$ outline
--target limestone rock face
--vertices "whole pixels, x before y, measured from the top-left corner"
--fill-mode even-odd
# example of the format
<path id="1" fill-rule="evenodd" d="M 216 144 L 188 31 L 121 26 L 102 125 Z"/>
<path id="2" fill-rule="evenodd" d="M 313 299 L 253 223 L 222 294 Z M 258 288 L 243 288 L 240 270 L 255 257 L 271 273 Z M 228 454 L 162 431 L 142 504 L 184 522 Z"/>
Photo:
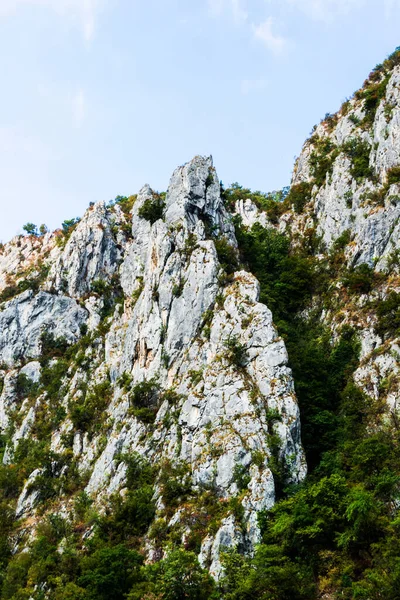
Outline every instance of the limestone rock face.
<path id="1" fill-rule="evenodd" d="M 67 438 L 80 473 L 88 474 L 86 490 L 102 508 L 111 494 L 124 488 L 127 468 L 120 455 L 137 452 L 162 469 L 165 463 L 185 468 L 194 496 L 208 489 L 226 508 L 217 533 L 205 535 L 200 558 L 216 578 L 221 574 L 220 546 L 238 546 L 249 553 L 260 540 L 257 511 L 271 507 L 275 500 L 275 481 L 269 464 L 273 451 L 287 466 L 290 481 L 300 481 L 307 472 L 300 439 L 299 413 L 285 345 L 275 329 L 269 308 L 258 302 L 259 284 L 246 270 L 222 270 L 218 252 L 222 248 L 237 263 L 237 244 L 231 218 L 222 201 L 219 182 L 211 157 L 197 157 L 174 172 L 166 196 L 162 218 L 152 223 L 142 217 L 142 208 L 155 201 L 155 194 L 148 185 L 141 189 L 132 208 L 131 235 L 127 236 L 126 217 L 118 207 L 100 203 L 90 208 L 71 234 L 64 248 L 51 237 L 46 258 L 49 272 L 37 289 L 30 289 L 5 302 L 0 313 L 0 360 L 7 364 L 0 404 L 1 425 L 5 429 L 18 414 L 18 424 L 4 458 L 9 464 L 20 441 L 33 435 L 38 417 L 50 399 L 43 383 L 39 361 L 43 331 L 74 345 L 88 328 L 91 336 L 83 351 L 78 349 L 60 383 L 63 395 L 59 414 L 66 414 L 53 428 L 49 444 L 55 456 L 63 454 Z M 109 382 L 108 402 L 101 416 L 103 426 L 90 435 L 79 429 L 69 408 L 86 394 Z M 155 424 L 149 425 L 132 407 L 130 398 L 135 385 L 151 382 L 157 386 Z M 41 472 L 39 466 L 30 476 L 17 504 L 18 517 L 32 516 L 40 499 L 33 484 Z M 182 536 L 189 533 L 187 507 L 178 505 L 169 527 L 182 528 Z M 239 523 L 229 507 L 229 499 L 236 495 L 243 508 L 243 523 Z M 157 517 L 164 514 L 163 486 L 157 486 Z M 109 297 L 92 290 L 93 281 L 104 281 Z M 42 394 L 32 401 L 27 380 L 38 386 Z M 268 447 L 272 432 L 279 437 L 279 449 Z M 25 377 L 23 391 L 16 392 L 21 373 Z M 58 357 L 44 367 L 57 369 Z M 70 500 L 61 494 L 61 506 Z M 68 477 L 68 467 L 63 468 L 62 477 Z M 106 304 L 115 301 L 113 309 Z"/>
<path id="2" fill-rule="evenodd" d="M 346 114 L 339 113 L 337 122 L 330 128 L 324 121 L 319 125 L 312 136 L 306 143 L 296 163 L 292 181 L 293 186 L 302 182 L 313 182 L 313 162 L 321 152 L 320 145 L 328 142 L 331 146 L 330 158 L 334 159 L 324 184 L 319 187 L 314 185 L 310 207 L 313 211 L 318 233 L 326 244 L 327 248 L 331 248 L 336 239 L 346 231 L 351 232 L 351 245 L 348 249 L 349 262 L 354 265 L 366 263 L 372 266 L 376 264 L 377 269 L 384 270 L 389 256 L 399 244 L 400 196 L 400 183 L 387 184 L 387 177 L 390 170 L 400 164 L 400 67 L 396 66 L 390 74 L 384 97 L 379 105 L 370 128 L 362 125 L 366 117 L 366 110 L 362 101 L 355 97 L 349 103 Z M 345 148 L 345 143 L 355 142 L 360 152 L 364 143 L 368 157 L 370 176 L 358 176 L 352 168 L 352 160 Z"/>
<path id="3" fill-rule="evenodd" d="M 80 297 L 90 291 L 92 281 L 99 280 L 109 281 L 113 274 L 117 273 L 121 257 L 120 245 L 112 232 L 112 227 L 121 222 L 121 214 L 114 213 L 112 217 L 104 202 L 96 204 L 87 211 L 70 237 L 64 249 L 52 267 L 49 276 L 49 285 L 58 291 L 62 291 L 73 297 Z"/>
<path id="4" fill-rule="evenodd" d="M 56 338 L 62 337 L 72 343 L 80 337 L 80 326 L 84 324 L 87 318 L 87 311 L 81 307 L 71 298 L 40 292 L 35 295 L 30 289 L 6 303 L 0 313 L 0 360 L 11 366 L 18 360 L 35 358 L 39 356 L 41 347 L 40 342 L 41 334 L 45 332 L 50 333 Z"/>

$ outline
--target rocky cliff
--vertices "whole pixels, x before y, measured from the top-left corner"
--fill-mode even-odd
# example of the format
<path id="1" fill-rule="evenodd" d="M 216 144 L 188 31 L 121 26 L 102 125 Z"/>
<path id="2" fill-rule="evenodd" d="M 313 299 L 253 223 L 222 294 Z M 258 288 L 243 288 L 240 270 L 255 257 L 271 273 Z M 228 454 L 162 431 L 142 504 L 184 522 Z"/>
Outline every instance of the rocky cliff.
<path id="1" fill-rule="evenodd" d="M 82 487 L 102 511 L 112 493 L 124 493 L 127 466 L 121 457 L 136 452 L 158 466 L 157 482 L 166 466 L 186 481 L 185 498 L 177 498 L 173 510 L 165 506 L 161 484 L 156 489 L 156 519 L 168 518 L 167 528 L 187 537 L 199 494 L 208 490 L 224 507 L 214 532 L 205 530 L 199 555 L 202 563 L 218 576 L 220 546 L 239 546 L 249 552 L 260 539 L 257 512 L 274 504 L 275 484 L 269 461 L 272 454 L 287 466 L 287 481 L 297 482 L 305 476 L 306 468 L 300 440 L 299 413 L 285 345 L 275 329 L 269 308 L 258 302 L 259 282 L 247 271 L 222 268 L 225 253 L 236 259 L 237 244 L 231 218 L 221 201 L 220 186 L 211 158 L 197 157 L 174 172 L 164 202 L 146 185 L 132 201 L 132 214 L 124 214 L 118 203 L 109 207 L 102 202 L 89 208 L 67 239 L 60 231 L 40 238 L 18 237 L 5 246 L 0 257 L 0 270 L 3 275 L 3 296 L 14 295 L 2 303 L 0 317 L 0 357 L 4 382 L 0 403 L 1 427 L 9 436 L 3 461 L 12 466 L 21 441 L 44 444 L 42 459 L 28 475 L 16 505 L 16 516 L 31 528 L 46 507 L 41 498 L 42 463 L 53 456 L 52 477 L 67 481 L 73 468 L 85 477 Z M 65 492 L 63 483 L 57 493 L 57 511 L 68 512 L 75 496 Z M 143 218 L 144 209 L 161 208 L 160 218 Z M 147 543 L 149 556 L 162 549 L 157 539 Z M 243 513 L 238 520 L 229 501 L 236 498 Z M 59 394 L 50 389 L 52 375 L 58 377 Z"/>
<path id="2" fill-rule="evenodd" d="M 364 568 L 373 569 L 372 537 L 365 551 L 362 512 L 353 495 L 361 489 L 389 515 L 395 515 L 398 473 L 386 457 L 382 482 L 371 457 L 382 456 L 376 438 L 383 435 L 397 449 L 399 383 L 400 281 L 400 50 L 374 69 L 360 91 L 315 127 L 296 162 L 290 190 L 274 194 L 253 193 L 238 186 L 223 190 L 210 157 L 196 157 L 173 173 L 166 195 L 144 186 L 136 196 L 90 206 L 82 218 L 64 222 L 62 230 L 42 235 L 17 236 L 0 249 L 0 424 L 3 456 L 4 520 L 0 525 L 8 537 L 4 552 L 19 564 L 43 538 L 43 521 L 57 531 L 56 553 L 92 555 L 100 540 L 128 543 L 149 563 L 156 563 L 177 547 L 196 554 L 200 564 L 218 581 L 223 574 L 222 555 L 228 550 L 251 561 L 258 544 L 265 542 L 289 571 L 270 588 L 277 575 L 265 570 L 249 584 L 250 589 L 275 590 L 275 598 L 331 598 L 346 586 L 339 577 L 341 567 L 357 583 Z M 85 595 L 87 579 L 81 574 L 80 585 L 24 569 L 26 598 L 93 598 Z M 373 449 L 366 459 L 353 459 L 350 430 Z M 320 513 L 313 503 L 308 522 L 300 512 L 321 497 L 333 504 Z M 17 598 L 12 570 L 5 575 L 5 598 Z M 261 568 L 257 562 L 244 563 L 253 575 Z M 326 532 L 337 506 L 340 519 Z M 297 592 L 282 592 L 286 578 Z M 269 525 L 267 514 L 278 515 L 277 525 Z M 313 475 L 308 484 L 306 456 Z M 347 475 L 358 469 L 364 480 Z M 264 564 L 272 564 L 269 548 Z"/>
<path id="3" fill-rule="evenodd" d="M 399 270 L 400 260 L 400 54 L 398 50 L 371 72 L 363 87 L 344 103 L 338 113 L 326 116 L 313 130 L 295 163 L 290 192 L 283 203 L 272 202 L 267 206 L 244 196 L 236 201 L 235 210 L 244 225 L 250 228 L 256 223 L 286 233 L 294 247 L 308 246 L 324 268 L 330 262 L 328 271 L 329 301 L 322 308 L 321 321 L 328 325 L 334 339 L 344 324 L 355 327 L 361 344 L 361 365 L 354 375 L 356 380 L 376 401 L 384 395 L 391 408 L 396 409 L 398 396 L 399 348 L 394 326 L 385 332 L 378 325 L 379 303 L 400 290 Z M 386 390 L 379 385 L 390 377 L 390 384 Z M 317 293 L 314 297 L 314 309 L 322 297 Z"/>

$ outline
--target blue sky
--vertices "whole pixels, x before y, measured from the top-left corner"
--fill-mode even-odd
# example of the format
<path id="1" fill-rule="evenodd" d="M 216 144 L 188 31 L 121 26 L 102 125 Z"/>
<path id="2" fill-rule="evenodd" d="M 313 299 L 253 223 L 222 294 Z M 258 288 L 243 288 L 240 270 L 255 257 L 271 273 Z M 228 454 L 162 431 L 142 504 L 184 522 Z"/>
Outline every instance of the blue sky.
<path id="1" fill-rule="evenodd" d="M 313 126 L 328 112 L 332 112 L 361 85 L 371 69 L 400 44 L 400 0 L 0 0 L 0 203 L 1 207 L 0 240 L 5 241 L 20 231 L 24 222 L 45 223 L 54 229 L 66 218 L 81 215 L 90 202 L 136 193 L 145 182 L 160 190 L 165 190 L 173 169 L 198 154 L 212 154 L 219 175 L 226 185 L 234 180 L 254 189 L 274 190 L 289 183 L 294 159 Z"/>

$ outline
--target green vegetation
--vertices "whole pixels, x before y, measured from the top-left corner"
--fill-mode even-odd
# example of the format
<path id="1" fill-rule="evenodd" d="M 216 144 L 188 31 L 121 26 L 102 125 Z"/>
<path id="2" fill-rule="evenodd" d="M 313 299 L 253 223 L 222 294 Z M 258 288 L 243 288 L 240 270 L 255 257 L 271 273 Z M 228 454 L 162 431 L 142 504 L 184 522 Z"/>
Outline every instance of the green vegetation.
<path id="1" fill-rule="evenodd" d="M 92 433 L 97 429 L 101 423 L 103 414 L 107 407 L 111 399 L 112 390 L 109 379 L 103 382 L 95 385 L 88 393 L 86 387 L 81 388 L 82 395 L 76 400 L 70 402 L 68 407 L 69 411 L 69 416 L 73 424 L 75 430 Z"/>
<path id="2" fill-rule="evenodd" d="M 138 213 L 139 217 L 147 220 L 153 225 L 157 220 L 162 219 L 165 206 L 165 194 L 160 194 L 154 193 L 153 198 L 145 200 L 143 204 L 140 208 Z"/>
<path id="3" fill-rule="evenodd" d="M 103 320 L 111 316 L 112 315 L 117 304 L 122 304 L 124 300 L 124 296 L 122 288 L 120 284 L 118 274 L 114 274 L 109 282 L 101 279 L 92 281 L 91 286 L 91 291 L 103 300 L 103 306 L 100 315 Z"/>
<path id="4" fill-rule="evenodd" d="M 310 201 L 311 198 L 312 184 L 306 182 L 302 182 L 291 186 L 290 190 L 286 198 L 285 203 L 293 206 L 296 213 L 302 213 L 306 204 Z"/>
<path id="5" fill-rule="evenodd" d="M 160 402 L 160 387 L 156 379 L 152 378 L 152 379 L 138 383 L 132 386 L 130 381 L 121 382 L 128 394 L 130 408 L 131 412 L 137 419 L 149 424 L 153 423 L 156 417 Z"/>
<path id="6" fill-rule="evenodd" d="M 370 292 L 377 277 L 375 274 L 373 269 L 366 264 L 361 264 L 347 271 L 342 281 L 343 285 L 353 294 L 365 294 Z"/>
<path id="7" fill-rule="evenodd" d="M 319 187 L 325 184 L 327 178 L 332 172 L 334 162 L 339 154 L 340 150 L 329 138 L 322 138 L 314 137 L 313 142 L 314 149 L 313 150 L 310 157 L 310 170 L 315 184 Z"/>
<path id="8" fill-rule="evenodd" d="M 236 249 L 231 245 L 225 237 L 218 237 L 214 242 L 220 264 L 228 275 L 234 273 L 234 271 L 238 269 L 239 265 Z"/>
<path id="9" fill-rule="evenodd" d="M 22 229 L 27 233 L 27 235 L 35 236 L 36 237 L 45 235 L 48 231 L 48 227 L 44 224 L 40 224 L 39 228 L 34 224 L 29 222 L 24 225 Z"/>
<path id="10" fill-rule="evenodd" d="M 25 272 L 17 275 L 24 278 L 19 279 L 18 283 L 12 282 L 0 292 L 0 303 L 10 300 L 19 294 L 29 289 L 36 293 L 39 291 L 40 287 L 47 277 L 49 270 L 49 266 L 40 263 L 36 268 L 31 268 Z"/>
<path id="11" fill-rule="evenodd" d="M 365 115 L 361 125 L 366 128 L 371 127 L 374 121 L 376 113 L 381 101 L 385 96 L 388 83 L 393 69 L 400 64 L 400 48 L 398 47 L 382 64 L 378 64 L 373 70 L 365 82 L 363 88 L 355 93 L 355 97 L 360 100 L 363 100 L 363 107 Z"/>
<path id="12" fill-rule="evenodd" d="M 368 293 L 378 281 L 372 269 L 365 264 L 346 271 L 343 261 L 343 250 L 350 241 L 350 230 L 339 237 L 325 262 L 315 261 L 311 246 L 293 250 L 288 239 L 280 233 L 257 226 L 247 229 L 237 223 L 237 235 L 242 258 L 261 282 L 261 299 L 271 307 L 279 330 L 285 337 L 302 417 L 302 438 L 310 474 L 304 483 L 296 488 L 287 485 L 290 466 L 279 460 L 279 441 L 276 437 L 274 422 L 278 415 L 270 416 L 268 444 L 271 450 L 269 465 L 273 472 L 279 500 L 272 510 L 260 516 L 264 540 L 251 560 L 233 552 L 225 556 L 226 576 L 221 582 L 224 598 L 244 599 L 249 597 L 314 599 L 328 592 L 342 598 L 380 598 L 382 589 L 386 598 L 396 598 L 399 572 L 397 557 L 398 518 L 392 508 L 398 493 L 400 447 L 397 432 L 383 406 L 370 400 L 353 384 L 352 375 L 358 364 L 359 344 L 355 331 L 348 326 L 343 327 L 338 341 L 332 345 L 331 333 L 319 323 L 319 310 L 332 304 L 332 292 L 326 292 L 329 282 L 339 277 L 350 294 Z M 378 322 L 377 331 L 382 335 L 397 335 L 400 329 L 399 294 L 392 292 L 388 298 L 377 305 Z M 307 317 L 300 317 L 301 311 L 308 306 L 312 297 L 319 300 Z"/>
<path id="13" fill-rule="evenodd" d="M 265 400 L 266 442 L 270 450 L 267 460 L 261 450 L 251 452 L 252 464 L 272 471 L 277 499 L 274 507 L 259 514 L 262 538 L 253 556 L 243 556 L 241 548 L 223 553 L 224 577 L 216 584 L 196 560 L 203 538 L 217 531 L 223 518 L 232 513 L 239 527 L 243 526 L 243 499 L 250 481 L 249 466 L 237 462 L 232 473 L 239 493 L 228 501 L 219 498 L 211 486 L 194 485 L 189 464 L 164 458 L 154 465 L 138 454 L 116 454 L 115 468 L 126 473 L 125 489 L 106 498 L 100 515 L 95 509 L 93 500 L 83 491 L 88 476 L 79 469 L 73 451 L 74 431 L 108 436 L 107 408 L 114 390 L 108 376 L 91 382 L 92 356 L 104 353 L 104 335 L 111 320 L 103 320 L 96 332 L 89 334 L 83 326 L 81 340 L 72 345 L 46 331 L 41 338 L 41 380 L 36 384 L 20 373 L 11 383 L 15 388 L 14 426 L 19 426 L 27 410 L 35 405 L 36 417 L 28 439 L 21 439 L 11 454 L 10 464 L 0 464 L 0 600 L 253 600 L 318 600 L 325 598 L 348 600 L 394 600 L 400 597 L 400 521 L 399 517 L 400 447 L 398 416 L 382 400 L 394 377 L 379 380 L 377 397 L 368 396 L 355 384 L 353 376 L 359 364 L 360 343 L 350 311 L 340 313 L 345 303 L 368 318 L 376 312 L 376 332 L 386 340 L 400 335 L 400 294 L 394 291 L 379 301 L 384 277 L 365 264 L 347 268 L 344 251 L 351 241 L 351 230 L 344 231 L 325 255 L 313 223 L 301 239 L 258 225 L 246 229 L 237 218 L 235 224 L 240 253 L 209 229 L 227 279 L 237 268 L 248 268 L 260 281 L 260 299 L 271 308 L 278 332 L 285 340 L 301 413 L 302 437 L 309 473 L 301 485 L 292 484 L 293 456 L 281 456 L 280 422 L 283 415 Z M 372 178 L 369 143 L 352 138 L 338 148 L 326 140 L 315 140 L 311 163 L 313 182 L 294 185 L 289 193 L 262 194 L 234 185 L 222 193 L 228 208 L 238 200 L 253 199 L 274 224 L 291 207 L 300 214 L 311 197 L 313 185 L 325 185 L 339 152 L 345 152 L 351 161 L 351 175 L 357 179 Z M 127 371 L 115 383 L 129 400 L 129 413 L 149 426 L 141 430 L 151 432 L 160 403 L 168 402 L 163 424 L 169 423 L 176 433 L 176 457 L 180 457 L 182 438 L 177 408 L 183 399 L 174 388 L 162 391 L 156 378 L 135 383 Z M 400 64 L 400 48 L 372 72 L 361 94 L 366 116 L 361 126 L 370 124 L 384 95 L 388 69 Z M 37 492 L 37 535 L 28 540 L 23 523 L 15 522 L 15 504 L 28 476 L 36 469 L 40 470 L 28 489 Z M 248 358 L 246 346 L 233 334 L 226 341 L 223 356 L 242 375 L 245 385 L 251 389 L 251 379 L 243 368 Z M 104 300 L 106 318 L 122 296 L 117 278 L 108 283 L 100 278 L 92 283 L 90 292 Z M 7 299 L 25 289 L 41 289 L 35 271 L 18 278 L 3 295 Z M 382 206 L 390 185 L 400 183 L 400 167 L 389 169 L 385 184 L 366 200 Z M 145 207 L 146 218 L 152 223 L 162 216 L 162 195 Z M 74 428 L 63 435 L 56 453 L 51 436 L 68 416 Z M 150 540 L 159 560 L 145 565 L 144 544 Z M 135 198 L 119 197 L 113 202 L 128 216 Z M 204 312 L 202 336 L 209 337 L 214 307 Z M 213 457 L 220 456 L 221 447 L 211 444 L 213 423 L 205 428 Z M 201 369 L 187 372 L 193 388 L 203 380 Z M 182 253 L 187 259 L 196 247 L 197 237 L 192 235 Z M 391 281 L 395 279 L 399 259 L 395 249 L 391 259 Z M 68 520 L 61 517 L 60 496 L 68 497 Z M 321 315 L 334 317 L 335 335 L 322 323 Z M 13 432 L 11 428 L 0 440 L 0 458 Z M 329 131 L 336 125 L 336 116 L 326 115 L 323 123 Z M 156 518 L 155 488 L 163 501 Z M 173 295 L 181 295 L 183 282 L 178 280 Z M 72 395 L 66 395 L 71 380 L 75 386 Z M 373 292 L 364 303 L 357 296 Z M 220 306 L 225 296 L 219 293 L 215 305 Z M 1 387 L 7 366 L 2 366 L 0 382 Z M 349 208 L 353 202 L 349 194 L 344 198 Z M 171 521 L 179 507 L 179 520 Z M 250 324 L 245 312 L 242 323 Z M 77 224 L 67 226 L 66 235 Z M 19 551 L 27 543 L 27 552 Z"/>
<path id="14" fill-rule="evenodd" d="M 383 337 L 388 335 L 394 337 L 400 336 L 400 294 L 393 291 L 391 291 L 386 300 L 380 301 L 377 306 L 377 313 L 378 321 L 376 326 L 376 330 L 379 335 Z"/>
<path id="15" fill-rule="evenodd" d="M 388 170 L 387 175 L 387 182 L 388 186 L 392 185 L 393 184 L 399 184 L 400 182 L 400 166 L 396 166 Z"/>
<path id="16" fill-rule="evenodd" d="M 126 216 L 131 217 L 133 206 L 137 198 L 137 196 L 136 195 L 132 195 L 128 197 L 126 196 L 120 196 L 119 194 L 111 204 L 113 206 L 118 205 Z"/>
<path id="17" fill-rule="evenodd" d="M 155 595 L 147 598 L 159 598 L 165 600 L 217 600 L 219 597 L 215 590 L 215 585 L 211 577 L 205 570 L 200 567 L 197 557 L 194 552 L 177 549 L 172 552 L 162 561 L 149 568 L 147 573 L 148 587 Z M 144 598 L 144 596 L 137 596 L 134 592 L 129 596 L 130 600 Z"/>
<path id="18" fill-rule="evenodd" d="M 233 479 L 237 486 L 239 491 L 240 492 L 244 491 L 247 487 L 249 483 L 251 478 L 249 472 L 249 467 L 238 463 L 235 465 L 233 473 Z"/>
<path id="19" fill-rule="evenodd" d="M 221 195 L 229 211 L 233 212 L 237 201 L 249 199 L 261 210 L 265 212 L 272 223 L 277 223 L 280 216 L 291 207 L 285 200 L 289 192 L 289 187 L 285 187 L 281 190 L 268 193 L 263 193 L 259 191 L 252 192 L 249 188 L 244 188 L 237 183 L 233 183 L 229 188 L 225 189 L 221 186 Z"/>
<path id="20" fill-rule="evenodd" d="M 314 259 L 299 253 L 290 252 L 290 239 L 283 234 L 271 229 L 264 228 L 257 223 L 249 230 L 237 224 L 236 233 L 243 261 L 256 276 L 260 282 L 260 301 L 266 304 L 272 310 L 276 322 L 305 308 L 317 284 L 317 270 L 314 266 Z"/>
<path id="21" fill-rule="evenodd" d="M 361 91 L 356 93 L 356 98 L 364 100 L 363 107 L 365 115 L 362 124 L 367 127 L 371 127 L 374 121 L 377 110 L 381 101 L 385 97 L 387 86 L 391 75 L 385 75 L 381 80 L 378 75 L 378 82 L 374 81 L 375 77 L 372 77 L 368 83 L 364 87 Z"/>
<path id="22" fill-rule="evenodd" d="M 23 226 L 23 230 L 29 235 L 37 236 L 38 234 L 38 230 L 36 225 L 30 222 L 28 222 Z"/>
<path id="23" fill-rule="evenodd" d="M 364 140 L 360 140 L 359 138 L 351 138 L 343 144 L 343 150 L 352 163 L 350 170 L 351 176 L 358 180 L 366 178 L 373 178 L 373 173 L 369 163 L 371 148 L 368 142 Z"/>
<path id="24" fill-rule="evenodd" d="M 63 221 L 62 226 L 62 231 L 66 238 L 70 238 L 69 237 L 80 221 L 80 217 L 76 217 L 68 220 Z"/>
<path id="25" fill-rule="evenodd" d="M 239 336 L 235 335 L 226 340 L 225 344 L 226 352 L 226 358 L 228 359 L 229 363 L 239 368 L 243 366 L 247 358 L 247 353 L 245 345 L 240 342 Z"/>

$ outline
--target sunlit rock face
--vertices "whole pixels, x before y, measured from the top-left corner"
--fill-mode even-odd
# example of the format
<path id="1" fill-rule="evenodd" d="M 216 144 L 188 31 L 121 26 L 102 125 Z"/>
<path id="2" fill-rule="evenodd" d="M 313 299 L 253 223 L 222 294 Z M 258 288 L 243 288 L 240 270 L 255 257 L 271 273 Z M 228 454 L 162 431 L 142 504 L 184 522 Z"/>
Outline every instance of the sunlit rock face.
<path id="1" fill-rule="evenodd" d="M 46 251 L 29 250 L 32 263 L 40 259 L 47 267 L 47 274 L 40 283 L 39 290 L 28 290 L 3 303 L 0 315 L 0 356 L 4 363 L 4 384 L 0 402 L 1 423 L 4 428 L 18 415 L 18 423 L 4 459 L 12 463 L 13 452 L 22 438 L 34 435 L 36 420 L 48 401 L 45 390 L 33 403 L 16 391 L 19 372 L 40 385 L 40 364 L 34 359 L 43 360 L 43 331 L 72 345 L 83 335 L 92 335 L 80 355 L 68 354 L 68 370 L 63 379 L 62 417 L 52 429 L 49 441 L 52 452 L 63 455 L 67 437 L 80 472 L 87 474 L 85 489 L 101 509 L 112 493 L 124 489 L 126 470 L 121 454 L 138 452 L 162 470 L 164 464 L 184 465 L 194 497 L 208 489 L 225 508 L 217 531 L 205 532 L 199 560 L 217 577 L 221 576 L 220 547 L 232 546 L 249 553 L 260 540 L 257 512 L 275 504 L 275 480 L 269 464 L 272 454 L 286 465 L 288 481 L 297 482 L 305 476 L 306 467 L 300 439 L 299 413 L 285 345 L 277 333 L 269 307 L 259 303 L 259 285 L 254 276 L 238 267 L 237 246 L 232 219 L 221 200 L 219 179 L 210 157 L 196 157 L 173 173 L 160 217 L 153 221 L 143 218 L 143 209 L 154 201 L 156 195 L 148 185 L 141 189 L 132 207 L 131 230 L 127 235 L 126 218 L 118 206 L 100 204 L 90 207 L 63 247 L 55 236 L 46 236 Z M 112 385 L 101 415 L 101 425 L 89 435 L 77 427 L 70 413 L 72 403 L 106 380 Z M 152 382 L 157 385 L 154 423 L 145 423 L 130 406 L 129 393 L 137 383 Z M 38 498 L 34 483 L 42 470 L 34 469 L 18 501 L 17 516 L 34 523 Z M 172 526 L 181 527 L 183 536 L 188 535 L 188 507 L 182 502 L 171 519 Z M 157 518 L 165 513 L 161 487 L 156 485 Z M 239 522 L 228 502 L 237 496 L 244 517 Z M 221 266 L 221 252 L 230 256 L 233 266 L 227 274 Z M 163 544 L 156 539 L 146 546 L 150 559 Z M 72 499 L 60 489 L 60 510 L 66 509 Z M 68 465 L 56 475 L 68 479 Z M 270 448 L 271 433 L 279 442 Z M 56 355 L 49 364 L 54 365 L 63 358 Z M 109 308 L 110 297 L 118 300 Z M 12 248 L 5 251 L 14 257 Z"/>
<path id="2" fill-rule="evenodd" d="M 325 182 L 321 187 L 314 186 L 311 204 L 317 226 L 317 233 L 322 236 L 327 248 L 331 248 L 337 238 L 348 230 L 351 234 L 351 245 L 348 249 L 349 260 L 353 264 L 363 264 L 376 265 L 378 270 L 383 270 L 389 255 L 399 243 L 400 195 L 400 187 L 398 183 L 388 184 L 388 174 L 392 168 L 400 165 L 400 67 L 396 66 L 390 74 L 384 95 L 369 126 L 364 125 L 366 113 L 363 101 L 355 97 L 350 101 L 346 114 L 339 113 L 336 124 L 330 128 L 323 122 L 317 127 L 313 135 L 306 143 L 296 163 L 292 183 L 313 182 L 312 161 L 318 153 L 318 143 L 329 140 L 336 155 L 332 163 Z M 370 176 L 361 176 L 362 172 L 354 171 L 354 161 L 344 149 L 350 141 L 365 145 L 367 155 L 366 160 L 370 170 Z"/>
<path id="3" fill-rule="evenodd" d="M 317 314 L 321 324 L 335 343 L 346 326 L 354 331 L 360 345 L 360 363 L 354 374 L 354 381 L 372 401 L 386 406 L 388 427 L 399 420 L 400 374 L 399 346 L 396 331 L 379 332 L 379 308 L 387 299 L 400 293 L 400 69 L 397 51 L 395 57 L 392 63 L 390 58 L 372 72 L 361 89 L 333 115 L 327 115 L 315 129 L 304 145 L 296 161 L 292 178 L 291 192 L 275 219 L 249 198 L 236 201 L 235 213 L 245 227 L 259 226 L 271 228 L 287 235 L 294 250 L 304 249 L 304 241 L 314 235 L 315 247 L 312 251 L 317 264 L 334 266 L 328 276 L 329 286 L 325 293 L 327 307 L 320 307 L 319 298 L 314 297 L 309 308 L 311 314 Z M 346 277 L 358 274 L 371 284 L 360 291 L 349 290 L 345 284 Z M 296 206 L 293 192 L 299 192 L 301 202 Z M 308 314 L 302 315 L 306 321 Z"/>

